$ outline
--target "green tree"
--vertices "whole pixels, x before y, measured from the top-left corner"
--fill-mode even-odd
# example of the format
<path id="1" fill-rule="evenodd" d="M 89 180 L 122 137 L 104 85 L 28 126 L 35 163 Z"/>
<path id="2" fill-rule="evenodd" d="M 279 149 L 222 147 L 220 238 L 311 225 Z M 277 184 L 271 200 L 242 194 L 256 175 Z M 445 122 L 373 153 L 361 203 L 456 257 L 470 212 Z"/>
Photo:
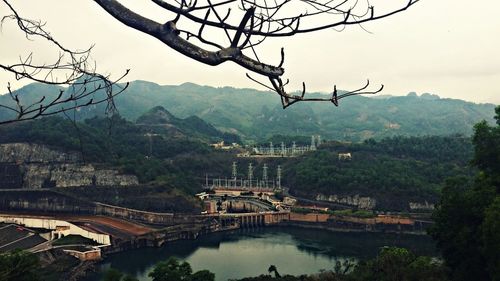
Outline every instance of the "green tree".
<path id="1" fill-rule="evenodd" d="M 189 281 L 214 281 L 215 279 L 215 274 L 207 270 L 202 270 L 196 272 L 190 276 Z"/>
<path id="2" fill-rule="evenodd" d="M 126 275 L 122 280 L 123 281 L 138 281 L 138 279 L 130 275 Z"/>
<path id="3" fill-rule="evenodd" d="M 36 281 L 40 280 L 37 273 L 39 269 L 39 261 L 37 257 L 33 254 L 28 252 L 19 250 L 16 250 L 11 252 L 0 254 L 0 280 L 5 281 Z"/>
<path id="4" fill-rule="evenodd" d="M 420 256 L 416 256 L 406 249 L 393 247 L 384 247 L 376 258 L 365 262 L 361 262 L 349 276 L 352 280 L 361 281 L 442 281 L 447 280 L 444 267 L 440 264 L 429 257 Z"/>
<path id="5" fill-rule="evenodd" d="M 280 278 L 281 276 L 277 270 L 277 267 L 274 265 L 270 265 L 269 269 L 268 267 L 268 272 L 270 273 L 274 272 L 275 278 Z"/>
<path id="6" fill-rule="evenodd" d="M 487 264 L 488 271 L 493 281 L 494 280 L 500 280 L 500 196 L 497 195 L 494 201 L 485 211 L 485 216 L 484 221 L 482 227 L 482 239 L 484 242 L 483 249 L 485 257 Z"/>
<path id="7" fill-rule="evenodd" d="M 500 182 L 500 124 L 498 124 L 500 119 L 500 105 L 496 109 L 497 126 L 495 127 L 489 126 L 487 122 L 483 121 L 475 125 L 473 141 L 475 153 L 474 155 L 473 164 L 481 170 L 481 180 L 487 179 L 498 186 Z"/>
<path id="8" fill-rule="evenodd" d="M 160 262 L 156 264 L 153 270 L 149 275 L 152 279 L 152 281 L 212 281 L 216 278 L 214 274 L 207 270 L 198 271 L 193 274 L 192 269 L 189 263 L 185 262 L 181 262 L 177 259 L 172 256 L 169 260 Z"/>
<path id="9" fill-rule="evenodd" d="M 124 274 L 116 269 L 112 268 L 111 268 L 106 271 L 102 280 L 105 281 L 121 281 Z"/>
<path id="10" fill-rule="evenodd" d="M 437 242 L 444 259 L 451 270 L 451 279 L 457 281 L 480 280 L 500 280 L 500 225 L 499 221 L 500 213 L 500 106 L 495 109 L 496 114 L 497 126 L 490 126 L 484 121 L 475 125 L 473 138 L 474 152 L 473 165 L 479 168 L 479 172 L 473 181 L 466 178 L 457 178 L 447 181 L 442 193 L 441 201 L 434 214 L 435 226 L 429 231 Z"/>
<path id="11" fill-rule="evenodd" d="M 155 266 L 153 271 L 149 275 L 153 281 L 177 281 L 188 280 L 188 277 L 191 275 L 192 271 L 191 267 L 188 262 L 184 262 L 180 263 L 178 259 L 171 257 L 169 260 L 160 262 Z"/>

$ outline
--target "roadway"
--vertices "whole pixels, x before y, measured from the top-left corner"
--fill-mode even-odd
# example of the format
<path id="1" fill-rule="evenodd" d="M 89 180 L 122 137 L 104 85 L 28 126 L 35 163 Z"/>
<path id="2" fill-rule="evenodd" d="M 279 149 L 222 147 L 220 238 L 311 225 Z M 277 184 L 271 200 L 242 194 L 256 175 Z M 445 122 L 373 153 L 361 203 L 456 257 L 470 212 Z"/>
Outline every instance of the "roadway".
<path id="1" fill-rule="evenodd" d="M 258 207 L 267 211 L 276 211 L 275 207 L 271 204 L 269 202 L 258 199 L 254 197 L 248 196 L 223 196 L 211 194 L 209 194 L 209 197 L 216 198 L 220 200 L 224 199 L 228 201 L 237 201 L 235 200 L 247 202 L 254 205 L 258 206 Z"/>

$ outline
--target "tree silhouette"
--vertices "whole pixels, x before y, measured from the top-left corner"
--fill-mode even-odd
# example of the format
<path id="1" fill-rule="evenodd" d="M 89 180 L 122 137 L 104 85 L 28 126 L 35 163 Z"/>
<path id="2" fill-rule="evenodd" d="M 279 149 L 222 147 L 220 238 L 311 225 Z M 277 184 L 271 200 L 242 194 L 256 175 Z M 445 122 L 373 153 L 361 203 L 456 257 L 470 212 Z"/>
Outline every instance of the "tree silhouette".
<path id="1" fill-rule="evenodd" d="M 193 273 L 191 267 L 189 263 L 184 261 L 182 263 L 177 259 L 172 256 L 169 260 L 160 262 L 156 264 L 153 270 L 149 275 L 152 279 L 152 281 L 212 281 L 215 279 L 215 275 L 211 272 L 207 270 L 203 270 Z"/>
<path id="2" fill-rule="evenodd" d="M 275 278 L 280 278 L 281 276 L 277 270 L 277 267 L 274 265 L 270 265 L 268 269 L 268 273 L 270 274 L 274 272 Z"/>
<path id="3" fill-rule="evenodd" d="M 38 273 L 40 267 L 38 258 L 32 253 L 20 250 L 13 250 L 15 251 L 4 253 L 0 253 L 0 280 L 32 281 L 40 280 Z"/>
<path id="4" fill-rule="evenodd" d="M 120 281 L 122 278 L 124 274 L 121 272 L 113 268 L 109 268 L 105 273 L 103 278 L 101 279 L 104 281 Z"/>
<path id="5" fill-rule="evenodd" d="M 497 125 L 492 127 L 485 121 L 475 124 L 473 142 L 475 151 L 472 163 L 480 170 L 474 178 L 458 177 L 449 179 L 443 188 L 440 202 L 433 215 L 435 223 L 430 232 L 442 253 L 444 261 L 451 270 L 451 279 L 460 281 L 473 280 L 500 280 L 500 225 L 499 221 L 500 210 L 500 105 L 495 108 Z"/>
<path id="6" fill-rule="evenodd" d="M 369 81 L 359 89 L 339 94 L 335 86 L 330 98 L 307 98 L 305 82 L 299 95 L 288 93 L 285 88 L 289 81 L 283 80 L 285 55 L 282 47 L 280 63 L 274 65 L 262 62 L 258 54 L 258 47 L 269 38 L 291 37 L 300 34 L 335 28 L 341 28 L 351 25 L 358 25 L 390 16 L 405 10 L 420 0 L 405 1 L 398 9 L 379 12 L 369 1 L 362 5 L 356 0 L 300 0 L 296 1 L 284 0 L 269 1 L 263 0 L 221 0 L 217 1 L 207 0 L 169 0 L 151 0 L 167 13 L 173 14 L 172 19 L 163 24 L 144 17 L 122 5 L 119 0 L 94 0 L 107 12 L 125 25 L 154 37 L 180 53 L 202 63 L 215 66 L 228 61 L 232 61 L 254 74 L 262 75 L 268 80 L 269 84 L 262 83 L 247 73 L 248 78 L 272 91 L 276 92 L 281 98 L 283 109 L 299 101 L 328 101 L 338 106 L 338 99 L 359 94 L 372 94 L 381 91 L 383 86 L 374 91 L 365 91 L 369 85 Z M 224 39 L 218 40 L 216 33 L 221 34 Z"/>
<path id="7" fill-rule="evenodd" d="M 405 10 L 420 0 L 403 0 L 398 8 L 391 10 L 378 9 L 368 1 L 362 3 L 355 0 L 276 0 L 272 2 L 265 0 L 167 0 L 151 0 L 172 18 L 163 24 L 143 16 L 129 9 L 117 0 L 93 0 L 109 14 L 127 26 L 154 37 L 169 47 L 196 61 L 214 66 L 230 61 L 248 70 L 247 77 L 253 81 L 280 95 L 283 109 L 299 101 L 323 101 L 330 102 L 337 106 L 340 99 L 353 95 L 378 93 L 383 89 L 383 85 L 375 90 L 368 90 L 370 84 L 369 80 L 359 89 L 340 93 L 335 85 L 330 98 L 306 97 L 306 84 L 302 82 L 302 90 L 298 95 L 285 89 L 289 82 L 284 76 L 285 51 L 281 49 L 279 63 L 272 64 L 261 61 L 258 48 L 269 38 L 292 37 L 301 34 L 354 25 L 359 25 L 388 17 Z M 14 20 L 28 39 L 40 38 L 49 42 L 59 51 L 60 55 L 54 62 L 45 64 L 34 64 L 33 53 L 22 59 L 18 63 L 10 65 L 0 63 L 0 68 L 13 74 L 16 80 L 24 79 L 47 84 L 71 87 L 52 96 L 41 96 L 38 101 L 28 104 L 8 86 L 8 91 L 13 101 L 8 104 L 0 104 L 0 108 L 15 113 L 15 117 L 7 120 L 0 121 L 0 124 L 32 119 L 107 102 L 106 112 L 112 114 L 115 110 L 113 98 L 128 86 L 121 87 L 117 84 L 128 72 L 114 80 L 96 71 L 95 64 L 90 58 L 91 48 L 81 51 L 68 49 L 61 44 L 46 30 L 42 22 L 23 18 L 7 0 L 2 0 L 11 13 L 2 17 L 2 23 L 7 20 Z M 252 76 L 253 74 L 264 76 L 265 83 Z"/>
<path id="8" fill-rule="evenodd" d="M 180 263 L 176 258 L 171 257 L 169 260 L 160 262 L 156 264 L 153 271 L 149 273 L 149 277 L 151 277 L 153 281 L 178 281 L 187 280 L 192 273 L 191 267 L 188 262 L 184 262 Z"/>
<path id="9" fill-rule="evenodd" d="M 24 79 L 45 84 L 64 87 L 52 95 L 42 95 L 34 102 L 24 101 L 23 97 L 13 91 L 8 83 L 7 90 L 12 102 L 0 104 L 0 108 L 14 115 L 15 117 L 0 121 L 0 125 L 14 122 L 34 119 L 40 117 L 61 113 L 71 110 L 77 110 L 83 107 L 106 103 L 106 114 L 113 114 L 116 110 L 113 97 L 123 92 L 128 86 L 128 82 L 124 85 L 118 85 L 119 81 L 128 74 L 128 70 L 117 79 L 111 80 L 109 76 L 97 72 L 95 62 L 91 60 L 91 53 L 92 47 L 84 50 L 73 50 L 64 46 L 51 35 L 45 28 L 45 24 L 40 21 L 23 18 L 7 0 L 2 0 L 11 13 L 1 18 L 0 27 L 8 20 L 15 21 L 19 29 L 23 32 L 28 40 L 40 39 L 49 42 L 58 54 L 54 62 L 39 64 L 34 62 L 34 54 L 30 54 L 26 57 L 20 57 L 19 62 L 14 64 L 4 64 L 0 61 L 0 68 L 12 74 L 16 80 Z"/>

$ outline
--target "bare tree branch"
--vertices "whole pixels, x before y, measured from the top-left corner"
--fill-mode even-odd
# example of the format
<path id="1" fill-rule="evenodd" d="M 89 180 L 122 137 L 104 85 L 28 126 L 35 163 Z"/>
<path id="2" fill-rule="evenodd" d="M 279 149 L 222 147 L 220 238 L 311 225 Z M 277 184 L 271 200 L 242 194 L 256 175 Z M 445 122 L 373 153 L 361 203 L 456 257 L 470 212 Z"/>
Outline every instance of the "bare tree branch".
<path id="1" fill-rule="evenodd" d="M 303 33 L 314 32 L 331 28 L 358 25 L 364 28 L 361 24 L 390 16 L 403 11 L 414 5 L 420 0 L 411 0 L 404 2 L 399 8 L 377 14 L 373 5 L 366 1 L 366 8 L 355 0 L 274 0 L 272 4 L 265 0 L 224 0 L 217 2 L 210 0 L 201 0 L 188 3 L 184 1 L 174 3 L 164 0 L 150 0 L 160 7 L 176 15 L 174 19 L 163 24 L 154 21 L 138 14 L 124 6 L 117 0 L 93 0 L 115 18 L 126 25 L 156 38 L 177 51 L 197 61 L 210 65 L 215 66 L 228 61 L 234 62 L 251 72 L 265 76 L 269 80 L 270 85 L 259 82 L 247 74 L 250 79 L 277 93 L 282 99 L 283 109 L 299 101 L 329 101 L 338 106 L 338 99 L 353 95 L 379 93 L 383 87 L 373 91 L 363 91 L 368 87 L 369 83 L 359 90 L 350 92 L 346 95 L 337 96 L 336 89 L 330 98 L 305 98 L 305 84 L 303 84 L 302 95 L 288 95 L 284 88 L 287 83 L 282 83 L 284 58 L 284 52 L 282 48 L 280 63 L 276 66 L 260 62 L 256 47 L 264 42 L 267 37 L 288 37 Z M 224 47 L 227 42 L 218 42 L 206 35 L 207 29 L 225 33 L 230 45 Z M 184 28 L 177 27 L 180 18 L 185 18 L 189 23 Z M 243 53 L 250 48 L 255 60 Z M 195 38 L 202 44 L 196 45 L 188 40 Z M 194 26 L 199 26 L 194 30 L 188 30 Z M 241 11 L 235 14 L 230 11 Z M 186 34 L 186 39 L 180 36 Z M 255 43 L 250 42 L 255 37 Z M 216 48 L 213 51 L 206 48 Z"/>
<path id="2" fill-rule="evenodd" d="M 8 0 L 1 0 L 9 9 L 11 14 L 3 16 L 0 22 L 0 26 L 9 20 L 15 21 L 20 30 L 24 33 L 28 40 L 43 39 L 49 42 L 59 53 L 56 60 L 50 63 L 36 64 L 32 53 L 24 58 L 20 58 L 18 63 L 10 64 L 0 63 L 0 68 L 13 74 L 16 80 L 26 79 L 30 81 L 51 85 L 66 87 L 66 90 L 60 90 L 56 96 L 51 98 L 43 96 L 36 102 L 23 101 L 23 97 L 13 92 L 9 82 L 7 90 L 14 105 L 0 104 L 0 108 L 15 114 L 14 118 L 0 120 L 0 125 L 15 122 L 34 119 L 40 117 L 62 113 L 68 110 L 76 110 L 88 106 L 106 103 L 106 113 L 112 113 L 116 111 L 114 97 L 122 92 L 128 87 L 128 83 L 123 86 L 117 84 L 128 74 L 129 70 L 116 80 L 110 80 L 109 75 L 104 75 L 96 72 L 95 63 L 90 60 L 91 47 L 84 50 L 71 50 L 65 47 L 46 31 L 42 22 L 21 17 Z"/>
<path id="3" fill-rule="evenodd" d="M 387 17 L 403 11 L 416 4 L 420 0 L 402 0 L 401 6 L 393 10 L 384 11 L 377 9 L 369 1 L 363 2 L 356 0 L 253 0 L 167 0 L 150 0 L 162 9 L 173 14 L 173 18 L 165 23 L 160 23 L 140 15 L 121 4 L 119 0 L 93 0 L 109 14 L 127 26 L 154 37 L 180 53 L 199 62 L 214 66 L 230 61 L 234 62 L 252 73 L 264 76 L 267 83 L 261 82 L 247 74 L 250 79 L 279 95 L 284 109 L 300 101 L 326 101 L 338 106 L 338 100 L 353 95 L 379 93 L 384 86 L 372 91 L 366 91 L 369 83 L 357 90 L 338 95 L 336 85 L 330 98 L 307 97 L 305 82 L 299 95 L 289 93 L 285 89 L 289 81 L 283 83 L 285 54 L 281 48 L 279 64 L 273 65 L 260 61 L 257 48 L 269 37 L 288 37 L 332 28 L 358 25 L 364 28 L 362 24 Z M 12 73 L 17 80 L 24 79 L 42 83 L 67 87 L 71 86 L 72 92 L 63 90 L 54 98 L 42 97 L 36 102 L 25 105 L 20 97 L 7 86 L 13 103 L 0 105 L 1 109 L 16 113 L 15 119 L 0 122 L 0 124 L 31 119 L 75 109 L 85 106 L 107 103 L 107 111 L 111 112 L 115 110 L 113 97 L 122 92 L 128 85 L 121 89 L 117 84 L 128 72 L 114 81 L 110 80 L 108 75 L 99 74 L 90 58 L 92 47 L 81 51 L 66 48 L 52 37 L 41 22 L 22 18 L 7 0 L 2 0 L 12 13 L 2 18 L 1 23 L 13 19 L 28 39 L 43 38 L 59 50 L 59 56 L 54 62 L 46 64 L 37 64 L 31 54 L 10 65 L 0 64 L 0 68 Z M 224 33 L 228 41 L 216 40 L 213 32 Z"/>

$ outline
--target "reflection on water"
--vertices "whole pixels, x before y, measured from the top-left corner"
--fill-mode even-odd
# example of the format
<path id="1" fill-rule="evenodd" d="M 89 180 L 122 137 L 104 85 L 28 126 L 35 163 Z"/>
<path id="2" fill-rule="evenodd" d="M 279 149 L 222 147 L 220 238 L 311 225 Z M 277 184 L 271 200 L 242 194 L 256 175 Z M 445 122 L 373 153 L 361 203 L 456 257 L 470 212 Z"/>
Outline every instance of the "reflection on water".
<path id="1" fill-rule="evenodd" d="M 207 269 L 215 273 L 218 281 L 226 280 L 230 278 L 239 278 L 258 275 L 266 273 L 270 264 L 276 265 L 280 273 L 296 275 L 307 273 L 315 273 L 322 269 L 332 269 L 336 260 L 353 259 L 357 260 L 370 258 L 374 257 L 382 246 L 396 246 L 408 248 L 418 254 L 427 255 L 436 255 L 435 245 L 429 237 L 389 234 L 361 233 L 336 233 L 327 231 L 295 228 L 274 227 L 213 234 L 193 241 L 177 241 L 160 248 L 147 248 L 129 251 L 109 256 L 98 268 L 98 273 L 88 277 L 86 281 L 96 281 L 101 279 L 103 273 L 109 266 L 135 276 L 140 280 L 151 280 L 146 276 L 152 269 L 153 265 L 172 256 L 188 261 L 192 266 L 194 271 Z"/>

